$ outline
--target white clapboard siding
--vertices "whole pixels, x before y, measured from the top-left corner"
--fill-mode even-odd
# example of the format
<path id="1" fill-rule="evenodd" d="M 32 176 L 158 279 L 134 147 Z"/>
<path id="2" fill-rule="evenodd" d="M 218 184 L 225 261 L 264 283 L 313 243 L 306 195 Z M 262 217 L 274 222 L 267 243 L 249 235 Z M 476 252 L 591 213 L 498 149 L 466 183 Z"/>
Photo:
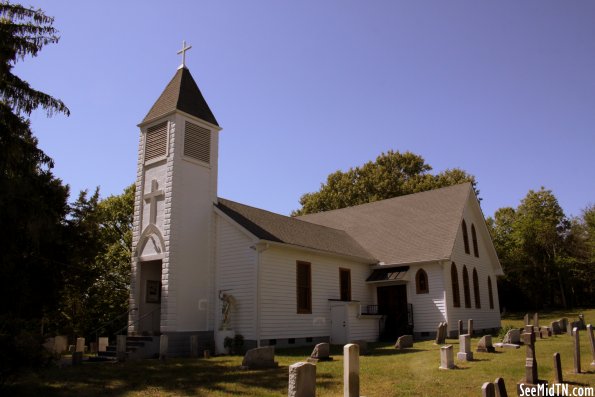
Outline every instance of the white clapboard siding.
<path id="1" fill-rule="evenodd" d="M 256 295 L 254 290 L 256 271 L 256 252 L 249 247 L 254 244 L 247 235 L 241 232 L 237 226 L 221 216 L 217 216 L 218 231 L 217 258 L 219 267 L 218 272 L 218 290 L 225 290 L 235 298 L 235 304 L 231 313 L 231 325 L 237 334 L 243 335 L 245 339 L 255 339 L 255 301 Z M 220 318 L 216 315 L 217 321 L 214 327 L 219 327 Z M 221 308 L 219 301 L 216 311 L 220 313 Z"/>
<path id="2" fill-rule="evenodd" d="M 358 314 L 360 310 L 359 305 L 350 305 L 348 309 L 349 340 L 363 340 L 371 342 L 378 340 L 379 330 L 379 316 L 362 316 Z"/>
<path id="3" fill-rule="evenodd" d="M 373 304 L 374 289 L 364 283 L 370 272 L 369 266 L 349 260 L 345 260 L 326 255 L 288 248 L 275 246 L 268 249 L 261 254 L 260 274 L 261 339 L 297 338 L 308 337 L 323 337 L 330 336 L 331 327 L 329 299 L 339 299 L 339 268 L 351 268 L 351 282 L 352 300 L 358 300 L 363 305 Z M 311 262 L 312 294 L 312 314 L 298 314 L 296 298 L 296 261 Z"/>
<path id="4" fill-rule="evenodd" d="M 408 286 L 408 302 L 412 304 L 414 317 L 414 332 L 418 333 L 435 331 L 437 324 L 446 320 L 446 312 L 444 294 L 444 287 L 442 270 L 442 266 L 438 263 L 421 266 L 411 266 L 409 270 L 410 274 Z M 419 269 L 423 269 L 426 273 L 428 277 L 428 282 L 429 292 L 424 294 L 416 294 L 416 274 Z"/>
<path id="5" fill-rule="evenodd" d="M 460 307 L 456 309 L 453 305 L 452 293 L 451 270 L 450 264 L 445 264 L 443 273 L 445 281 L 449 329 L 454 331 L 458 320 L 463 320 L 465 330 L 467 326 L 467 319 L 473 319 L 473 329 L 482 329 L 497 328 L 501 326 L 497 288 L 497 278 L 494 273 L 494 259 L 489 253 L 488 248 L 491 243 L 490 237 L 485 231 L 481 222 L 485 222 L 477 206 L 470 201 L 475 199 L 471 196 L 464 210 L 464 218 L 467 224 L 469 241 L 469 254 L 465 253 L 462 229 L 460 225 L 451 259 L 456 263 L 459 283 Z M 471 300 L 471 308 L 465 308 L 465 298 L 463 278 L 463 266 L 467 267 Z M 475 308 L 475 299 L 473 283 L 473 268 L 477 270 L 478 274 L 481 308 Z M 471 227 L 474 223 L 477 234 L 479 253 L 479 258 L 474 256 L 473 243 Z M 491 278 L 494 304 L 494 308 L 490 310 L 487 282 L 488 275 Z"/>

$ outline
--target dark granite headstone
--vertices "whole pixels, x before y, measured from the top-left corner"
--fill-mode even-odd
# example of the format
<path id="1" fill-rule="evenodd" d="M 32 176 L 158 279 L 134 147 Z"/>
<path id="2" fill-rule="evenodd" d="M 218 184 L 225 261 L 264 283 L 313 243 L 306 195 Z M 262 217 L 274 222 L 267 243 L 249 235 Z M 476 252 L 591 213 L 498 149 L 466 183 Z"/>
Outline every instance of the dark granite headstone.
<path id="1" fill-rule="evenodd" d="M 561 363 L 560 354 L 556 352 L 553 356 L 554 364 L 554 382 L 559 384 L 563 383 L 563 377 Z"/>

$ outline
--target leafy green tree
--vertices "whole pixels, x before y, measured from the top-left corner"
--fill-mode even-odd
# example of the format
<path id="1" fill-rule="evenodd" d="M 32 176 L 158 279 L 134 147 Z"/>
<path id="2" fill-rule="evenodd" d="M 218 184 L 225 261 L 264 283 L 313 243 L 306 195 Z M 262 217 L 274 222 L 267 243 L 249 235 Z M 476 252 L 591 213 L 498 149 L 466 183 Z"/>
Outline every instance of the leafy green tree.
<path id="1" fill-rule="evenodd" d="M 109 197 L 103 200 L 99 200 L 99 188 L 90 197 L 86 191 L 81 192 L 77 201 L 73 204 L 68 222 L 69 234 L 69 263 L 65 264 L 64 278 L 66 282 L 61 294 L 59 315 L 55 316 L 58 320 L 56 325 L 61 331 L 74 335 L 94 337 L 93 331 L 105 324 L 127 310 L 129 291 L 133 204 L 134 200 L 134 185 L 127 187 L 121 195 Z M 115 331 L 108 329 L 101 332 Z M 115 324 L 116 328 L 123 324 Z"/>
<path id="2" fill-rule="evenodd" d="M 506 276 L 498 282 L 503 307 L 515 309 L 528 308 L 536 309 L 546 306 L 561 306 L 565 307 L 592 303 L 593 293 L 591 285 L 595 282 L 593 267 L 589 262 L 587 244 L 589 236 L 584 222 L 576 219 L 572 220 L 567 218 L 552 191 L 542 187 L 539 191 L 530 190 L 517 208 L 502 208 L 495 212 L 494 218 L 488 218 L 487 223 Z"/>
<path id="3" fill-rule="evenodd" d="M 386 153 L 382 153 L 374 162 L 370 161 L 359 167 L 350 168 L 347 172 L 337 171 L 328 176 L 326 183 L 322 184 L 320 190 L 316 192 L 304 194 L 300 199 L 301 208 L 293 212 L 291 216 L 296 216 L 342 208 L 438 188 L 470 181 L 476 187 L 475 177 L 459 169 L 450 169 L 436 175 L 429 174 L 432 169 L 421 156 L 408 152 L 389 151 Z"/>

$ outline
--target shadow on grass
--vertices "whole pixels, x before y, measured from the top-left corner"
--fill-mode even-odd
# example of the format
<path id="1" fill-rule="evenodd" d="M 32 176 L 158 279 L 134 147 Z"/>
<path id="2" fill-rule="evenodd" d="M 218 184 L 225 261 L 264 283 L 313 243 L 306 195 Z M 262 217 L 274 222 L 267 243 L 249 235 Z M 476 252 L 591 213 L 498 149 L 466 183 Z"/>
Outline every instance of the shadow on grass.
<path id="1" fill-rule="evenodd" d="M 274 393 L 287 388 L 287 367 L 264 370 L 241 370 L 234 360 L 173 359 L 165 363 L 154 360 L 131 361 L 124 363 L 85 363 L 81 366 L 50 370 L 28 379 L 24 379 L 3 389 L 3 395 L 36 396 L 121 396 L 133 392 L 160 391 L 186 395 L 205 395 L 215 391 L 230 395 L 252 394 L 248 391 L 243 393 L 242 389 L 246 390 L 260 388 Z"/>

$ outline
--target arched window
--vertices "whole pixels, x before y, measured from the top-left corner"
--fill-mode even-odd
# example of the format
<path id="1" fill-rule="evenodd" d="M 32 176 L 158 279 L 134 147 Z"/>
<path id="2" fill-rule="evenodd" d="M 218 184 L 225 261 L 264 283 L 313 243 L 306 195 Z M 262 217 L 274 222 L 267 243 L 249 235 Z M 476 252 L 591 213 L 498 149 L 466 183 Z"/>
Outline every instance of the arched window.
<path id="1" fill-rule="evenodd" d="M 489 275 L 487 281 L 488 285 L 489 303 L 490 309 L 494 309 L 493 293 L 492 289 L 492 285 L 490 276 Z"/>
<path id="2" fill-rule="evenodd" d="M 416 293 L 419 294 L 429 293 L 429 289 L 427 273 L 422 269 L 419 269 L 416 274 Z"/>
<path id="3" fill-rule="evenodd" d="M 477 309 L 481 309 L 480 293 L 478 277 L 478 274 L 475 268 L 473 270 L 473 283 L 475 302 L 475 306 Z"/>
<path id="4" fill-rule="evenodd" d="M 468 233 L 467 226 L 465 220 L 463 220 L 462 223 L 462 227 L 464 246 L 465 252 L 466 254 L 470 254 L 469 243 Z"/>
<path id="5" fill-rule="evenodd" d="M 465 307 L 467 308 L 471 308 L 471 304 L 470 291 L 469 281 L 468 272 L 466 266 L 464 266 L 463 269 L 463 279 L 464 289 Z"/>
<path id="6" fill-rule="evenodd" d="M 473 223 L 471 229 L 472 234 L 472 238 L 474 254 L 475 257 L 479 257 L 478 245 L 476 231 Z"/>
<path id="7" fill-rule="evenodd" d="M 453 302 L 453 306 L 456 307 L 460 307 L 460 296 L 458 279 L 458 275 L 455 263 L 453 262 L 451 266 L 451 278 L 452 286 Z"/>

